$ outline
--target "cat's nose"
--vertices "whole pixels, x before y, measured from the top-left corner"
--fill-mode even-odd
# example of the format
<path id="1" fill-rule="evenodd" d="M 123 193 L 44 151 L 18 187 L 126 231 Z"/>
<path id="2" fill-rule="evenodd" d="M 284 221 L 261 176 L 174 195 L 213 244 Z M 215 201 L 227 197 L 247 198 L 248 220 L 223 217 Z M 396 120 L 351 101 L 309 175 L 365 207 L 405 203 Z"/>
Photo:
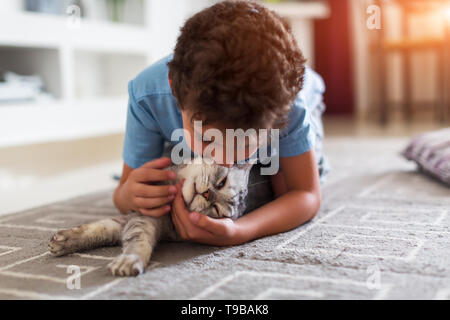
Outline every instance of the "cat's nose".
<path id="1" fill-rule="evenodd" d="M 207 191 L 202 193 L 202 196 L 207 200 L 209 200 L 210 196 L 210 193 L 209 188 Z"/>

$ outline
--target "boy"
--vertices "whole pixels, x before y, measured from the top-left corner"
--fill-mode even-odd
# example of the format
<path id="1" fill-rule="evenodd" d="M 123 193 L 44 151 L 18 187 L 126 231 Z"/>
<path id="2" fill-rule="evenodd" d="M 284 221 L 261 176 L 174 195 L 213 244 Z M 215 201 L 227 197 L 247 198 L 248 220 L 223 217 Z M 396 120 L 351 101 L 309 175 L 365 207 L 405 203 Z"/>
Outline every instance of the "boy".
<path id="1" fill-rule="evenodd" d="M 319 210 L 321 201 L 319 170 L 323 170 L 323 157 L 319 154 L 316 159 L 314 148 L 320 153 L 322 133 L 320 117 L 323 110 L 322 95 L 324 91 L 323 81 L 317 74 L 304 66 L 305 60 L 292 35 L 288 24 L 275 13 L 254 2 L 240 1 L 223 1 L 198 13 L 189 19 L 182 28 L 173 55 L 166 57 L 147 68 L 129 83 L 129 105 L 123 155 L 124 159 L 123 174 L 114 194 L 114 203 L 123 214 L 132 211 L 155 217 L 171 213 L 174 226 L 183 239 L 217 246 L 242 244 L 253 239 L 290 230 L 312 219 Z M 175 129 L 184 128 L 194 139 L 188 139 L 189 148 L 199 155 L 212 142 L 203 140 L 195 142 L 200 149 L 194 150 L 194 140 L 201 139 L 202 132 L 194 132 L 193 122 L 199 120 L 203 122 L 202 131 L 214 128 L 224 132 L 228 128 L 281 129 L 278 152 L 281 169 L 269 178 L 276 198 L 234 221 L 227 219 L 214 219 L 195 212 L 188 212 L 183 201 L 179 186 L 159 186 L 151 183 L 173 179 L 176 174 L 163 169 L 170 165 L 170 159 L 163 157 L 164 143 L 171 140 L 171 134 Z M 245 156 L 249 157 L 257 151 L 255 147 L 245 146 Z"/>

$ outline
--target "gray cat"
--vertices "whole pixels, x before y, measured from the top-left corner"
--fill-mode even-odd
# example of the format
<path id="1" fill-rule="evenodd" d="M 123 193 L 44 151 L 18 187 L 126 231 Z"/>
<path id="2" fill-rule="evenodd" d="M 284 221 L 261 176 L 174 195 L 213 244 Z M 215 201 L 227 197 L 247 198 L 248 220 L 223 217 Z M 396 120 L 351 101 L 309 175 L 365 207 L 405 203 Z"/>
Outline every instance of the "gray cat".
<path id="1" fill-rule="evenodd" d="M 122 245 L 123 252 L 107 266 L 113 275 L 126 276 L 135 276 L 144 272 L 154 248 L 159 240 L 180 241 L 180 237 L 177 233 L 168 214 L 158 218 L 146 216 L 133 212 L 125 215 L 109 218 L 70 229 L 58 231 L 50 240 L 49 249 L 53 255 L 59 256 L 104 246 Z M 184 164 L 169 168 L 178 174 L 174 183 L 178 183 L 185 179 L 182 189 L 182 195 L 187 208 L 190 212 L 195 211 L 208 216 L 216 218 L 228 217 L 235 220 L 244 213 L 246 206 L 246 198 L 248 191 L 248 182 L 251 165 L 236 165 L 230 168 L 201 161 L 200 163 Z"/>

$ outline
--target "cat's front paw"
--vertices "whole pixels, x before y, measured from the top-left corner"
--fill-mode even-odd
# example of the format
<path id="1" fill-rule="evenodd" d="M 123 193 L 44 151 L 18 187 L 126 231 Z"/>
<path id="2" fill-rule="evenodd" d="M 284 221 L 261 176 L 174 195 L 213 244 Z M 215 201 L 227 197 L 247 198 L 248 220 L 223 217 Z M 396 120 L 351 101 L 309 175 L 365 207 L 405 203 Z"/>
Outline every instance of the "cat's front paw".
<path id="1" fill-rule="evenodd" d="M 138 256 L 134 254 L 122 254 L 117 257 L 109 264 L 108 263 L 108 268 L 113 275 L 118 276 L 136 276 L 143 273 L 145 268 L 144 264 Z"/>
<path id="2" fill-rule="evenodd" d="M 63 230 L 59 231 L 51 237 L 48 247 L 50 252 L 51 253 L 56 256 L 62 256 L 71 253 L 76 252 L 79 246 L 78 241 L 80 240 L 77 232 L 73 228 L 68 230 Z"/>

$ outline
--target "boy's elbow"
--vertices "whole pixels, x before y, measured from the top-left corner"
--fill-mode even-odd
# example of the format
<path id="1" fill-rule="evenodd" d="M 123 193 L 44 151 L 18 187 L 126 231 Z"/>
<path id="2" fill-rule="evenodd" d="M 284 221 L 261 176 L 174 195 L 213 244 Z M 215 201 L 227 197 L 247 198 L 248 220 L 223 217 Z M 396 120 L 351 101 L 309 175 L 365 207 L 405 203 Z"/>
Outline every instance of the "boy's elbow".
<path id="1" fill-rule="evenodd" d="M 321 206 L 321 196 L 320 192 L 303 192 L 299 193 L 298 200 L 298 210 L 301 214 L 303 222 L 309 221 L 315 218 L 319 211 Z"/>
<path id="2" fill-rule="evenodd" d="M 321 206 L 321 196 L 319 191 L 317 194 L 313 194 L 312 197 L 313 198 L 312 202 L 312 212 L 310 216 L 308 221 L 313 219 L 314 218 L 315 218 L 319 211 Z"/>
<path id="3" fill-rule="evenodd" d="M 320 186 L 319 188 L 316 192 L 316 199 L 317 197 L 316 204 L 317 208 L 316 212 L 316 216 L 321 207 L 322 201 L 322 194 Z"/>

